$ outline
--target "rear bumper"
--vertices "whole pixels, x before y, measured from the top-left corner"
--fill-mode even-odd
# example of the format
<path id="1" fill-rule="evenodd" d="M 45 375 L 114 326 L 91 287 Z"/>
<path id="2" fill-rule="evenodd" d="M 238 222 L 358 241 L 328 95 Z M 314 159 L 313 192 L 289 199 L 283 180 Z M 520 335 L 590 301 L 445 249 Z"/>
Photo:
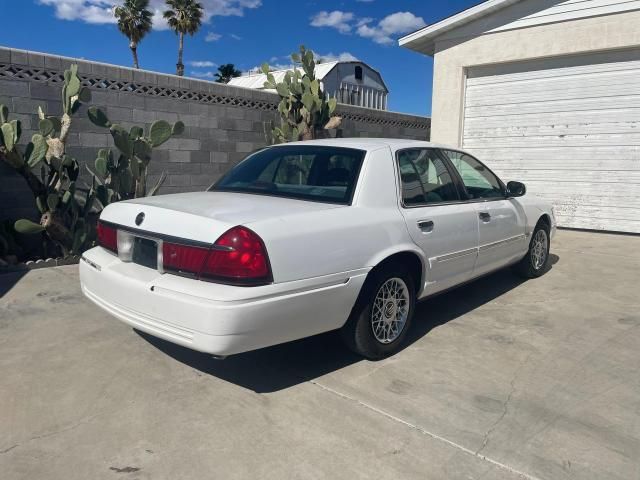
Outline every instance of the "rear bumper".
<path id="1" fill-rule="evenodd" d="M 347 319 L 368 272 L 363 270 L 292 282 L 255 287 L 239 287 L 209 283 L 159 272 L 134 264 L 121 262 L 118 258 L 98 246 L 84 254 L 80 264 L 80 278 L 82 290 L 86 297 L 118 319 L 149 334 L 192 349 L 216 355 L 230 355 L 301 338 L 341 327 Z"/>

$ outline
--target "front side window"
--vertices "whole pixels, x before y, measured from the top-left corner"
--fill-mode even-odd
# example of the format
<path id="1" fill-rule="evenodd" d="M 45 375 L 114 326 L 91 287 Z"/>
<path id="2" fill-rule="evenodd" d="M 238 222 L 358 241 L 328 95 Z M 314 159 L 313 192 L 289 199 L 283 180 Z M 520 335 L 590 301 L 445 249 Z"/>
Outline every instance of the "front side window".
<path id="1" fill-rule="evenodd" d="M 351 200 L 365 153 L 364 151 L 355 149 L 320 146 L 284 146 L 266 148 L 251 155 L 231 170 L 212 187 L 211 191 L 228 191 L 276 196 L 334 203 L 348 204 Z"/>
<path id="2" fill-rule="evenodd" d="M 458 201 L 460 197 L 442 158 L 438 155 L 437 151 L 432 149 L 406 149 L 398 152 L 397 157 L 401 180 L 403 204 L 409 206 Z"/>
<path id="3" fill-rule="evenodd" d="M 474 158 L 461 152 L 444 150 L 454 167 L 458 171 L 469 196 L 473 199 L 504 198 L 504 193 L 501 184 L 497 177 L 482 164 Z"/>

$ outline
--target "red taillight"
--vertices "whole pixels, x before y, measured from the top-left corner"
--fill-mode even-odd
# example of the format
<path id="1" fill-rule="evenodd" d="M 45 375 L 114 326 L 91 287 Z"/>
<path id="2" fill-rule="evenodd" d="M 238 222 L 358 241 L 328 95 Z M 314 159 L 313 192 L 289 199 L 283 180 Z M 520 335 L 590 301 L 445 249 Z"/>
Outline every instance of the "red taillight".
<path id="1" fill-rule="evenodd" d="M 211 248 L 163 242 L 163 270 L 193 275 L 197 278 L 203 278 L 236 284 L 253 285 L 266 283 L 271 281 L 271 273 L 266 250 L 260 236 L 245 227 L 237 226 L 224 233 Z"/>
<path id="2" fill-rule="evenodd" d="M 117 229 L 106 224 L 98 220 L 97 226 L 97 230 L 98 244 L 103 247 L 116 253 L 117 253 Z"/>
<path id="3" fill-rule="evenodd" d="M 237 226 L 224 233 L 215 243 L 200 275 L 204 277 L 227 279 L 233 282 L 242 283 L 267 282 L 271 280 L 271 274 L 266 249 L 261 239 L 257 234 L 245 227 Z"/>
<path id="4" fill-rule="evenodd" d="M 176 244 L 163 242 L 163 266 L 164 270 L 176 271 L 193 274 L 199 274 L 206 259 L 209 253 L 209 249 L 200 247 Z"/>

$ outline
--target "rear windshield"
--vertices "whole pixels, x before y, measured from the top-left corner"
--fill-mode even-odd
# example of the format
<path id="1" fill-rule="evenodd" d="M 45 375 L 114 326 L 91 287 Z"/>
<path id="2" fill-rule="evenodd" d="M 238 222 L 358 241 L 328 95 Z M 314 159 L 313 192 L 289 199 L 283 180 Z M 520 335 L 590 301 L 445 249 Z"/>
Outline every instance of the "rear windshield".
<path id="1" fill-rule="evenodd" d="M 320 146 L 299 146 L 292 145 L 266 148 L 249 156 L 220 179 L 210 190 L 215 191 L 227 191 L 268 195 L 331 203 L 350 204 L 365 153 L 365 151 L 355 149 Z"/>

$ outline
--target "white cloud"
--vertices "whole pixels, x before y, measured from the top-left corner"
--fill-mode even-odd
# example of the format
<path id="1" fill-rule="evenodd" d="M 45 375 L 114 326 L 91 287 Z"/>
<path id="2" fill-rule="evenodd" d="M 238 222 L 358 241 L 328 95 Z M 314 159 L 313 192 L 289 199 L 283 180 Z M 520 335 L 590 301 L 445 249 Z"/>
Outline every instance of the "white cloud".
<path id="1" fill-rule="evenodd" d="M 318 27 L 328 27 L 337 29 L 341 33 L 345 34 L 350 32 L 352 28 L 350 22 L 354 19 L 354 14 L 350 12 L 345 12 L 336 10 L 331 12 L 323 11 L 319 12 L 311 18 L 311 26 Z"/>
<path id="2" fill-rule="evenodd" d="M 238 35 L 234 34 L 229 34 L 230 37 L 235 40 L 242 40 L 242 37 Z"/>
<path id="3" fill-rule="evenodd" d="M 410 12 L 396 12 L 385 17 L 376 24 L 374 19 L 370 17 L 366 17 L 356 18 L 353 13 L 336 10 L 331 12 L 321 11 L 311 17 L 311 26 L 318 27 L 327 27 L 334 28 L 343 34 L 350 34 L 354 29 L 359 36 L 371 39 L 375 42 L 381 44 L 390 44 L 394 43 L 394 36 L 410 32 L 423 27 L 426 25 L 422 17 L 419 17 Z M 369 0 L 357 0 L 360 1 L 371 1 Z"/>
<path id="4" fill-rule="evenodd" d="M 196 78 L 205 79 L 211 79 L 215 78 L 215 72 L 210 71 L 202 72 L 195 71 L 191 71 L 189 75 Z"/>
<path id="5" fill-rule="evenodd" d="M 322 63 L 327 63 L 335 61 L 347 62 L 350 61 L 357 61 L 360 60 L 349 52 L 344 52 L 337 54 L 329 53 L 323 54 L 319 54 L 314 52 L 317 58 L 321 59 Z"/>
<path id="6" fill-rule="evenodd" d="M 207 61 L 191 61 L 187 62 L 187 64 L 195 68 L 206 68 L 219 66 L 217 64 L 211 61 L 205 60 Z"/>
<path id="7" fill-rule="evenodd" d="M 368 19 L 357 27 L 356 33 L 363 37 L 372 39 L 375 42 L 381 44 L 390 44 L 394 42 L 393 36 L 410 32 L 423 27 L 426 25 L 422 17 L 418 17 L 410 12 L 397 12 L 384 18 L 376 25 L 370 26 L 372 20 Z"/>
<path id="8" fill-rule="evenodd" d="M 220 34 L 212 32 L 208 32 L 205 38 L 205 41 L 208 42 L 213 42 L 218 40 L 223 36 Z"/>
<path id="9" fill-rule="evenodd" d="M 55 7 L 55 16 L 60 19 L 67 20 L 82 20 L 88 23 L 98 24 L 111 23 L 115 23 L 115 19 L 113 15 L 113 8 L 116 3 L 115 0 L 38 0 L 40 4 Z"/>
<path id="10" fill-rule="evenodd" d="M 95 24 L 116 23 L 113 14 L 113 7 L 122 2 L 118 0 L 37 0 L 40 4 L 53 7 L 56 18 L 67 20 L 77 20 Z M 212 16 L 243 16 L 246 9 L 254 9 L 261 6 L 263 0 L 200 0 L 204 7 L 205 11 L 203 19 L 204 23 L 210 23 Z M 150 8 L 153 12 L 154 30 L 166 30 L 168 27 L 161 14 L 167 8 L 164 0 L 150 0 Z"/>

